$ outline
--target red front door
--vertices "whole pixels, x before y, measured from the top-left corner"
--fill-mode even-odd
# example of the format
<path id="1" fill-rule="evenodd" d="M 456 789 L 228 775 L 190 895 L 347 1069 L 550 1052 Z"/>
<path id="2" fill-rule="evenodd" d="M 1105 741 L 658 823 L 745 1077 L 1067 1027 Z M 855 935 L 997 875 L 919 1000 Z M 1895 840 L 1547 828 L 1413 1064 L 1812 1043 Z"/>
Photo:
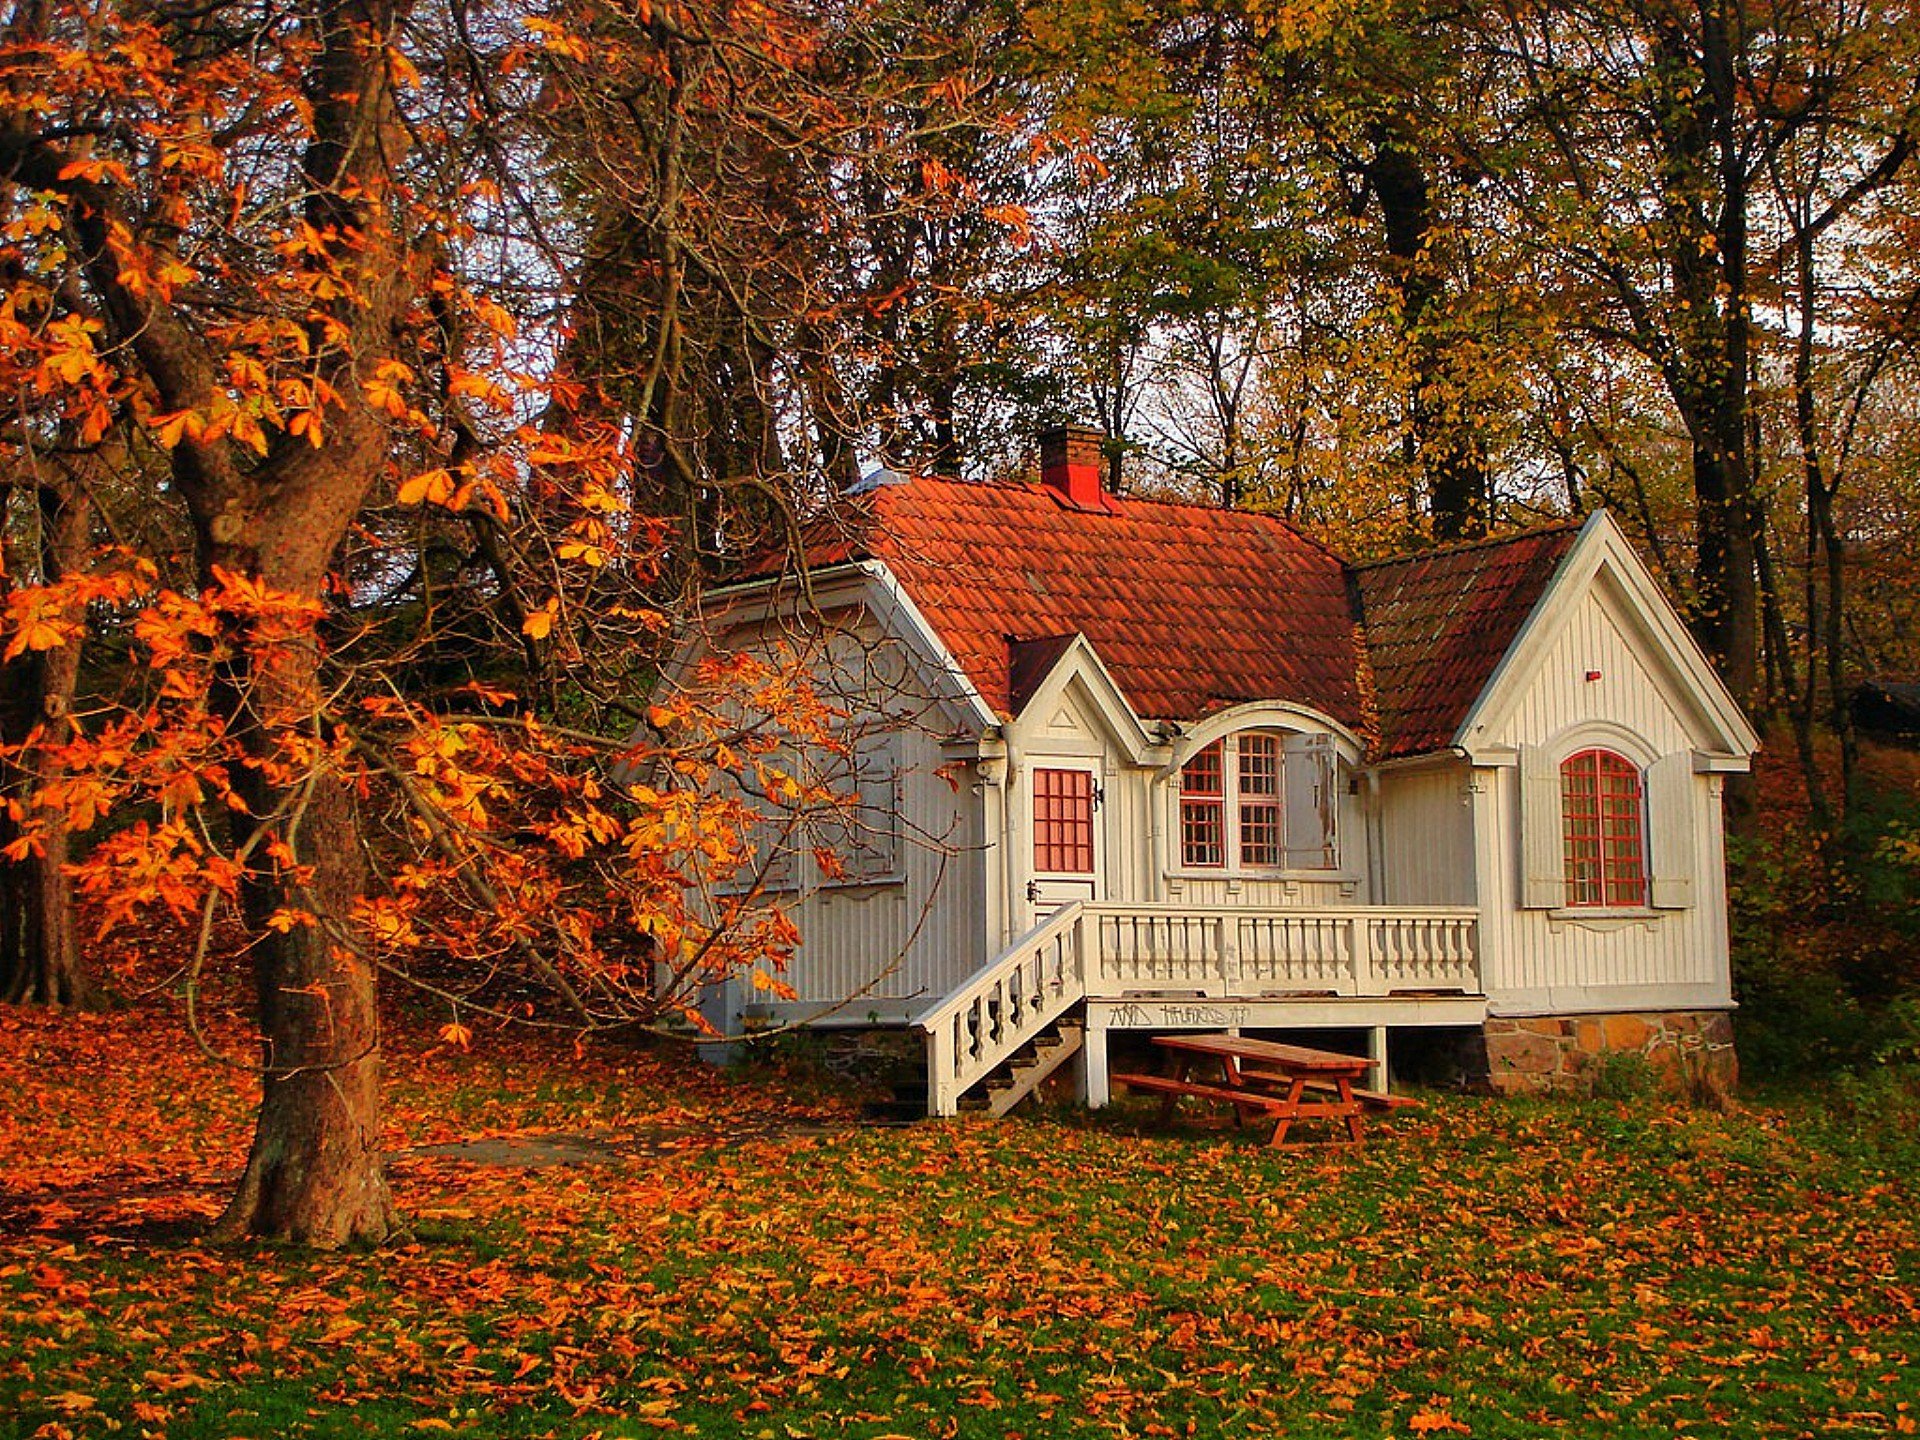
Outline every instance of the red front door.
<path id="1" fill-rule="evenodd" d="M 1099 846 L 1095 815 L 1097 790 L 1094 770 L 1083 767 L 1064 766 L 1035 769 L 1032 773 L 1032 881 L 1027 891 L 1035 920 L 1072 901 L 1097 899 Z"/>

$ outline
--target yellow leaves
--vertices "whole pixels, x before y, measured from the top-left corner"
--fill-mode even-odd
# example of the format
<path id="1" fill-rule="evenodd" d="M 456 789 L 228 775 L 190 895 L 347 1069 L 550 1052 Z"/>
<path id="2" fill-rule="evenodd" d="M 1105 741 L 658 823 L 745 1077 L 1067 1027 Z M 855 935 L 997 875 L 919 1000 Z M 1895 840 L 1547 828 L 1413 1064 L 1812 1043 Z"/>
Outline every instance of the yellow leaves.
<path id="1" fill-rule="evenodd" d="M 922 160 L 920 166 L 922 184 L 929 193 L 936 195 L 944 194 L 964 188 L 965 181 L 939 159 L 928 157 Z"/>
<path id="2" fill-rule="evenodd" d="M 419 943 L 420 935 L 409 913 L 388 896 L 358 901 L 354 908 L 354 920 L 363 933 L 379 947 L 387 949 L 411 948 Z"/>
<path id="3" fill-rule="evenodd" d="M 1454 1419 L 1442 1403 L 1441 1405 L 1431 1405 L 1416 1412 L 1408 1421 L 1408 1429 L 1415 1434 L 1451 1433 L 1467 1435 L 1472 1433 L 1470 1427 Z"/>
<path id="4" fill-rule="evenodd" d="M 1016 245 L 1021 248 L 1029 247 L 1034 241 L 1031 212 L 1025 207 L 1015 204 L 986 205 L 981 212 L 984 218 L 1007 229 Z"/>
<path id="5" fill-rule="evenodd" d="M 95 319 L 68 315 L 47 326 L 47 350 L 41 365 L 43 372 L 69 386 L 77 385 L 104 372 L 102 362 L 94 347 L 93 336 L 102 330 L 102 322 Z"/>
<path id="6" fill-rule="evenodd" d="M 110 158 L 89 156 L 70 161 L 62 167 L 57 177 L 62 182 L 78 179 L 91 183 L 113 183 L 130 187 L 132 183 L 130 174 L 122 163 Z"/>
<path id="7" fill-rule="evenodd" d="M 365 1323 L 350 1316 L 338 1315 L 330 1320 L 323 1331 L 315 1339 L 318 1344 L 339 1344 L 366 1329 Z"/>
<path id="8" fill-rule="evenodd" d="M 81 630 L 81 621 L 71 601 L 58 589 L 51 587 L 32 587 L 15 591 L 7 596 L 6 627 L 11 636 L 2 658 L 10 661 L 28 651 L 37 652 L 59 648 L 78 636 Z"/>
<path id="9" fill-rule="evenodd" d="M 582 489 L 577 499 L 582 508 L 595 513 L 612 514 L 625 512 L 629 507 L 627 501 L 595 481 L 589 481 Z"/>
<path id="10" fill-rule="evenodd" d="M 308 597 L 271 586 L 258 577 L 215 564 L 210 570 L 216 586 L 209 598 L 219 605 L 251 619 L 277 619 L 296 625 L 307 625 L 324 616 L 324 607 Z"/>
<path id="11" fill-rule="evenodd" d="M 471 1047 L 472 1031 L 468 1027 L 456 1020 L 440 1026 L 437 1033 L 442 1041 L 460 1050 L 465 1051 Z"/>
<path id="12" fill-rule="evenodd" d="M 156 792 L 156 797 L 164 812 L 171 815 L 199 804 L 206 798 L 199 776 L 189 770 L 179 770 L 166 777 Z"/>
<path id="13" fill-rule="evenodd" d="M 577 560 L 590 568 L 602 568 L 609 560 L 615 543 L 612 534 L 604 522 L 591 515 L 576 522 L 569 527 L 565 537 L 556 548 L 557 557 L 563 560 Z"/>
<path id="14" fill-rule="evenodd" d="M 236 892 L 240 868 L 228 857 L 208 849 L 189 824 L 170 819 L 157 827 L 144 820 L 108 836 L 91 853 L 78 875 L 81 890 L 99 902 L 103 936 L 150 906 L 160 905 L 177 919 L 185 919 L 212 891 L 231 898 Z"/>
<path id="15" fill-rule="evenodd" d="M 286 934 L 296 929 L 310 929 L 318 925 L 318 918 L 310 911 L 296 907 L 282 907 L 275 910 L 266 920 L 266 926 L 280 934 Z"/>
<path id="16" fill-rule="evenodd" d="M 390 77 L 396 86 L 406 89 L 416 89 L 420 87 L 421 79 L 418 69 L 406 55 L 396 47 L 389 46 L 385 53 Z"/>
<path id="17" fill-rule="evenodd" d="M 495 413 L 506 414 L 511 412 L 514 402 L 512 395 L 497 383 L 483 375 L 453 368 L 449 374 L 448 391 L 455 397 L 479 400 Z"/>
<path id="18" fill-rule="evenodd" d="M 403 506 L 414 506 L 426 503 L 448 507 L 456 493 L 456 485 L 451 473 L 441 467 L 420 473 L 403 482 L 398 491 L 397 500 Z"/>
<path id="19" fill-rule="evenodd" d="M 558 55 L 582 63 L 586 61 L 589 53 L 586 43 L 559 22 L 540 17 L 526 17 L 522 23 L 537 39 L 542 49 L 553 55 Z"/>
<path id="20" fill-rule="evenodd" d="M 605 565 L 609 553 L 599 545 L 586 540 L 574 539 L 561 543 L 556 551 L 560 559 L 567 560 L 578 559 L 584 564 L 595 569 Z"/>
<path id="21" fill-rule="evenodd" d="M 550 633 L 558 615 L 559 600 L 555 596 L 539 608 L 528 612 L 522 623 L 521 630 L 523 634 L 535 640 L 545 640 Z"/>
<path id="22" fill-rule="evenodd" d="M 412 409 L 401 387 L 411 384 L 415 378 L 412 369 L 400 361 L 389 359 L 379 362 L 375 367 L 373 375 L 362 381 L 362 391 L 369 405 L 392 418 L 403 421 L 409 418 Z"/>
<path id="23" fill-rule="evenodd" d="M 24 240 L 60 231 L 65 221 L 62 212 L 45 198 L 37 198 L 0 232 L 11 240 Z"/>
<path id="24" fill-rule="evenodd" d="M 309 409 L 296 412 L 288 417 L 286 427 L 287 433 L 293 436 L 306 438 L 312 447 L 318 449 L 323 443 L 323 428 L 317 411 Z"/>
<path id="25" fill-rule="evenodd" d="M 513 314 L 497 303 L 483 296 L 472 296 L 469 300 L 469 305 L 476 318 L 497 336 L 503 339 L 514 339 L 518 333 L 518 323 Z"/>
<path id="26" fill-rule="evenodd" d="M 252 411 L 237 404 L 229 397 L 221 395 L 215 398 L 205 413 L 189 409 L 152 416 L 155 438 L 162 447 L 172 451 L 184 441 L 211 444 L 229 437 L 262 455 L 267 452 L 268 446 L 264 429 L 258 417 Z"/>

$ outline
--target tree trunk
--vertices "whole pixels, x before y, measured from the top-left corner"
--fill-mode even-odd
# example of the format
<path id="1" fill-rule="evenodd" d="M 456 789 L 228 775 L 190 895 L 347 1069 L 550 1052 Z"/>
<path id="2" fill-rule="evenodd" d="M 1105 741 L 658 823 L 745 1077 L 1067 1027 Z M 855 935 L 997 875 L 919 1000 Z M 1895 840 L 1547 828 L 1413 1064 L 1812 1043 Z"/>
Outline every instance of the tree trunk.
<path id="1" fill-rule="evenodd" d="M 1475 431 L 1473 407 L 1461 404 L 1463 388 L 1472 381 L 1458 373 L 1452 356 L 1455 346 L 1446 336 L 1435 334 L 1430 326 L 1443 296 L 1443 283 L 1430 250 L 1434 217 L 1425 163 L 1408 142 L 1382 129 L 1363 173 L 1381 208 L 1391 266 L 1401 298 L 1402 328 L 1413 352 L 1410 405 L 1412 459 L 1425 486 L 1435 536 L 1444 542 L 1486 535 L 1491 517 L 1490 478 L 1484 447 Z"/>
<path id="2" fill-rule="evenodd" d="M 303 808 L 288 819 L 281 834 L 302 863 L 314 867 L 303 894 L 291 895 L 281 878 L 255 869 L 244 887 L 249 928 L 255 936 L 255 979 L 261 1028 L 263 1093 L 253 1143 L 240 1185 L 215 1229 L 216 1239 L 264 1236 L 327 1248 L 384 1241 L 393 1228 L 393 1211 L 379 1150 L 380 1037 L 372 966 L 320 928 L 300 926 L 278 935 L 265 921 L 283 904 L 301 904 L 322 915 L 345 916 L 361 884 L 357 822 L 351 793 L 337 777 L 322 774 Z M 256 809 L 269 808 L 283 797 L 266 793 L 250 798 Z"/>
<path id="3" fill-rule="evenodd" d="M 61 1008 L 85 1005 L 94 1000 L 94 984 L 84 964 L 78 940 L 71 881 L 65 869 L 71 853 L 66 824 L 56 821 L 42 836 L 42 851 L 17 862 L 0 861 L 0 1001 Z M 18 833 L 5 805 L 24 802 L 52 763 L 47 746 L 34 741 L 37 729 L 67 725 L 78 678 L 81 644 L 77 638 L 67 644 L 24 655 L 0 669 L 0 742 L 27 747 L 17 762 L 0 765 L 0 843 L 10 843 Z M 23 490 L 37 499 L 38 574 L 50 584 L 84 564 L 90 528 L 90 508 L 75 485 L 43 483 Z"/>
<path id="4" fill-rule="evenodd" d="M 224 652 L 232 657 L 217 673 L 209 702 L 249 761 L 234 780 L 247 808 L 231 820 L 236 852 L 247 857 L 240 884 L 258 999 L 263 1091 L 254 1140 L 241 1184 L 213 1233 L 222 1240 L 254 1235 L 325 1247 L 382 1241 L 394 1221 L 379 1149 L 379 1032 L 374 969 L 352 944 L 353 909 L 364 879 L 354 794 L 331 756 L 334 722 L 326 711 L 318 642 L 311 633 L 288 635 L 284 617 L 229 619 Z M 303 474 L 292 464 L 230 481 L 220 509 L 196 511 L 196 538 L 207 589 L 214 592 L 216 569 L 256 578 L 271 591 L 317 601 L 336 545 L 380 471 L 385 432 L 362 406 L 339 412 L 326 451 L 299 458 L 313 469 Z M 317 917 L 312 924 L 273 924 L 281 911 Z"/>

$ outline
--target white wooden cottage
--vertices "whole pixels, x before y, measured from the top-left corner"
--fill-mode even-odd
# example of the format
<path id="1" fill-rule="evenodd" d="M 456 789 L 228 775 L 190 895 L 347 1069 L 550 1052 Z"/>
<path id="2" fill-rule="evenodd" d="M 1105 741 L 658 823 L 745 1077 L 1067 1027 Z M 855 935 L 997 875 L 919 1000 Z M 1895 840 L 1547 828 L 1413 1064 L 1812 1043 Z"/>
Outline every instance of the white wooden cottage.
<path id="1" fill-rule="evenodd" d="M 833 813 L 828 834 L 783 817 L 770 827 L 759 888 L 791 911 L 804 938 L 776 1001 L 744 982 L 715 990 L 706 1010 L 725 1031 L 770 1022 L 917 1028 L 925 1036 L 931 1109 L 940 1114 L 991 1088 L 1003 1109 L 1071 1056 L 1090 1104 L 1105 1103 L 1111 1032 L 1227 1028 L 1364 1030 L 1383 1071 L 1391 1032 L 1445 1026 L 1477 1033 L 1497 1089 L 1561 1085 L 1612 1049 L 1731 1062 L 1721 775 L 1748 768 L 1755 734 L 1610 518 L 1355 567 L 1273 517 L 1103 494 L 1097 433 L 1069 429 L 1043 437 L 1043 483 L 988 485 L 917 477 L 875 485 L 808 538 L 804 572 L 761 573 L 715 593 L 687 659 L 715 648 L 791 651 L 848 715 L 844 786 L 858 791 L 858 814 Z"/>

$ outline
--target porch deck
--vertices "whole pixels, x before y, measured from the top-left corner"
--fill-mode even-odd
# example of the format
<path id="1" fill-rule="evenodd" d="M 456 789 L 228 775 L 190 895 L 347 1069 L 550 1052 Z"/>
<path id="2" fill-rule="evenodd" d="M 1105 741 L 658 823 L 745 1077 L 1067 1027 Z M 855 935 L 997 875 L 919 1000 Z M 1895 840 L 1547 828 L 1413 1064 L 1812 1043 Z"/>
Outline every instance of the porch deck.
<path id="1" fill-rule="evenodd" d="M 1209 1028 L 1224 1025 L 1285 1025 L 1293 1014 L 1345 1015 L 1353 1025 L 1384 1025 L 1388 1014 L 1438 1008 L 1443 1017 L 1484 1011 L 1477 945 L 1477 914 L 1470 908 L 1385 907 L 1268 910 L 1079 902 L 1061 909 L 914 1021 L 927 1034 L 929 1110 L 938 1116 L 956 1113 L 961 1096 L 1007 1062 L 1076 1006 L 1084 1006 L 1089 1024 L 1090 1099 L 1104 1100 L 1104 1047 L 1092 1052 L 1107 1028 Z"/>

